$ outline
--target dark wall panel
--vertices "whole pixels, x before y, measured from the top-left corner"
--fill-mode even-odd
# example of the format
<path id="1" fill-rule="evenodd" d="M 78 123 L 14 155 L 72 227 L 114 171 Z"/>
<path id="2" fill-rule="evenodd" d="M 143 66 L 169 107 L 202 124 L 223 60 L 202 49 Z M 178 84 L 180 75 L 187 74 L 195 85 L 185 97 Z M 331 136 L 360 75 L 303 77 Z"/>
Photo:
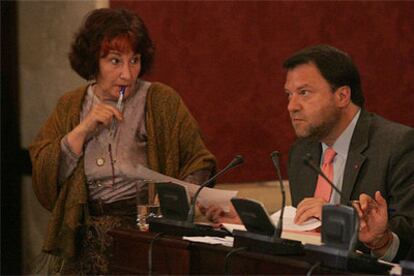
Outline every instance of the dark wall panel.
<path id="1" fill-rule="evenodd" d="M 21 272 L 22 257 L 21 224 L 21 178 L 22 174 L 21 169 L 22 165 L 20 144 L 19 109 L 18 61 L 17 48 L 18 36 L 17 15 L 18 3 L 15 1 L 0 1 L 1 19 L 1 69 L 0 73 L 1 77 L 1 183 L 1 224 L 1 275 L 19 275 Z"/>
<path id="2" fill-rule="evenodd" d="M 283 91 L 285 73 L 280 66 L 283 60 L 297 50 L 310 45 L 328 43 L 348 52 L 360 68 L 368 109 L 392 120 L 414 126 L 414 57 L 413 53 L 414 37 L 414 2 L 279 2 L 275 1 L 251 2 L 245 1 L 217 2 L 111 1 L 111 7 L 125 7 L 135 10 L 145 21 L 156 44 L 156 61 L 151 75 L 147 79 L 161 81 L 175 88 L 181 95 L 201 126 L 207 145 L 217 157 L 221 168 L 238 152 L 246 157 L 246 165 L 221 178 L 220 182 L 271 180 L 276 177 L 268 154 L 275 149 L 281 151 L 285 168 L 289 146 L 295 139 L 286 109 L 287 101 Z"/>

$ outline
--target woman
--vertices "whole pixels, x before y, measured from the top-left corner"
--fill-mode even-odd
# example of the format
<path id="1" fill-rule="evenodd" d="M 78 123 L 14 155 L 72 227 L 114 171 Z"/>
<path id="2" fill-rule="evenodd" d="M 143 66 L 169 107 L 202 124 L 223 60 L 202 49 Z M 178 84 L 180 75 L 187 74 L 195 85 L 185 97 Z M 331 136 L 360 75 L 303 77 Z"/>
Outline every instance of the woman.
<path id="1" fill-rule="evenodd" d="M 135 13 L 123 9 L 98 9 L 90 13 L 74 39 L 69 57 L 72 68 L 90 83 L 62 96 L 53 112 L 30 147 L 30 152 L 33 165 L 33 183 L 35 194 L 42 205 L 52 212 L 42 252 L 57 256 L 57 270 L 66 273 L 107 274 L 112 241 L 107 232 L 114 227 L 135 227 L 136 211 L 135 199 L 138 177 L 133 168 L 139 164 L 166 175 L 196 183 L 205 181 L 215 169 L 215 158 L 206 148 L 201 138 L 196 122 L 174 90 L 163 84 L 143 81 L 140 77 L 147 73 L 152 63 L 154 48 L 144 23 Z"/>

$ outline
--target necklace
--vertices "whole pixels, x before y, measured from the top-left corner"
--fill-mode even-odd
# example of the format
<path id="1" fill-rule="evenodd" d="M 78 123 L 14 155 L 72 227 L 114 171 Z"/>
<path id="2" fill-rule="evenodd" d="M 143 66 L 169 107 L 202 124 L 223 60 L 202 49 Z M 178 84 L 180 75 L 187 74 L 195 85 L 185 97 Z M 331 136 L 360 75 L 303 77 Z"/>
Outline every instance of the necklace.
<path id="1" fill-rule="evenodd" d="M 99 167 L 101 167 L 105 165 L 106 161 L 106 156 L 107 151 L 105 149 L 105 144 L 107 144 L 105 141 L 103 142 L 102 143 L 98 137 L 99 136 L 94 136 L 96 143 L 99 147 L 98 156 L 97 154 L 96 161 L 96 165 Z"/>
<path id="2" fill-rule="evenodd" d="M 94 135 L 95 143 L 98 149 L 96 159 L 95 161 L 97 166 L 100 167 L 104 166 L 108 158 L 112 165 L 116 163 L 116 161 L 118 150 L 118 146 L 120 138 L 120 134 L 118 134 L 118 128 L 113 134 L 109 129 L 103 128 Z M 112 151 L 115 150 L 115 152 Z"/>
<path id="3" fill-rule="evenodd" d="M 114 175 L 114 165 L 116 162 L 118 147 L 120 136 L 117 132 L 119 131 L 117 126 L 114 132 L 112 128 L 108 129 L 102 127 L 98 127 L 97 131 L 95 133 L 94 137 L 97 148 L 97 155 L 95 160 L 96 166 L 100 167 L 104 166 L 108 157 L 111 165 L 112 175 Z M 100 101 L 98 97 L 93 92 L 92 99 L 91 107 L 92 109 L 96 101 Z M 113 153 L 113 148 L 115 148 L 115 153 Z"/>
<path id="4" fill-rule="evenodd" d="M 108 163 L 108 169 L 104 169 L 105 172 L 109 173 L 112 179 L 112 187 L 116 186 L 115 185 L 115 165 L 117 161 L 119 144 L 120 138 L 120 133 L 114 135 L 114 136 L 110 135 L 108 129 L 102 129 L 100 134 L 94 136 L 95 143 L 97 151 L 97 155 L 95 160 L 97 167 L 103 167 Z M 101 138 L 105 138 L 102 141 Z"/>
<path id="5" fill-rule="evenodd" d="M 114 188 L 115 182 L 115 165 L 117 161 L 118 156 L 118 152 L 121 136 L 122 129 L 120 124 L 113 118 L 110 126 L 106 128 L 102 126 L 98 127 L 93 137 L 95 146 L 93 152 L 94 159 L 96 166 L 100 168 L 99 171 L 104 172 L 104 175 L 112 175 L 112 185 Z M 138 79 L 137 84 L 133 92 L 127 97 L 129 98 L 124 98 L 125 91 L 120 91 L 120 95 L 117 103 L 116 108 L 122 112 L 125 106 L 129 101 L 136 93 L 140 86 Z M 97 103 L 102 102 L 102 100 L 95 94 L 93 88 L 92 93 L 91 109 Z"/>

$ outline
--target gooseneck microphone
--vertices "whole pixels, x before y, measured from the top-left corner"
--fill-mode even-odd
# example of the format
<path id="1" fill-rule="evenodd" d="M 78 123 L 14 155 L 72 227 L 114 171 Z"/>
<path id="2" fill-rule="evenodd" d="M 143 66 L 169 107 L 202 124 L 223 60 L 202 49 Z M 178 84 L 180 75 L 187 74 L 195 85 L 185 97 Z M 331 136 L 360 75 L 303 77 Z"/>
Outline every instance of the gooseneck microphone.
<path id="1" fill-rule="evenodd" d="M 228 235 L 228 231 L 220 229 L 216 229 L 209 225 L 198 224 L 194 224 L 195 206 L 199 195 L 203 188 L 207 186 L 220 176 L 229 170 L 243 163 L 243 157 L 237 154 L 234 159 L 223 169 L 201 184 L 194 194 L 190 205 L 187 192 L 184 186 L 170 182 L 162 183 L 157 183 L 157 192 L 159 196 L 161 211 L 163 215 L 162 217 L 157 217 L 149 218 L 149 230 L 152 232 L 164 233 L 164 234 L 184 236 L 207 236 L 224 237 Z"/>
<path id="2" fill-rule="evenodd" d="M 311 263 L 316 262 L 320 262 L 322 266 L 331 267 L 338 270 L 348 270 L 355 266 L 360 266 L 361 272 L 366 271 L 370 272 L 373 265 L 378 267 L 378 263 L 373 256 L 367 255 L 361 259 L 361 256 L 355 253 L 355 247 L 358 240 L 359 220 L 356 210 L 352 207 L 339 204 L 325 204 L 322 208 L 322 218 L 321 237 L 322 245 L 305 244 L 305 248 L 307 259 Z M 342 200 L 342 193 L 322 171 L 316 164 L 309 153 L 304 156 L 303 163 L 309 167 L 326 180 L 329 184 L 339 195 Z"/>
<path id="3" fill-rule="evenodd" d="M 279 153 L 278 151 L 273 151 L 270 155 L 273 162 L 274 167 L 275 167 L 278 178 L 280 185 L 281 192 L 282 198 L 282 202 L 278 224 L 277 224 L 274 236 L 278 238 L 280 238 L 283 230 L 283 222 L 284 210 L 286 202 L 286 196 L 282 179 L 280 170 Z"/>
<path id="4" fill-rule="evenodd" d="M 193 223 L 194 219 L 195 211 L 195 207 L 197 200 L 198 197 L 203 188 L 207 186 L 215 180 L 220 176 L 229 170 L 243 164 L 244 160 L 242 156 L 240 155 L 235 155 L 235 156 L 231 162 L 224 168 L 206 181 L 200 185 L 200 186 L 194 195 L 192 199 L 190 208 L 188 213 L 187 220 L 188 223 Z"/>
<path id="5" fill-rule="evenodd" d="M 276 227 L 273 223 L 263 205 L 259 202 L 247 199 L 234 198 L 231 200 L 241 220 L 248 231 L 233 230 L 234 239 L 234 247 L 246 247 L 249 251 L 258 252 L 275 255 L 299 255 L 304 253 L 304 249 L 302 244 L 300 241 L 281 238 L 283 227 L 283 216 L 286 198 L 280 170 L 279 159 L 279 151 L 273 151 L 270 155 L 277 172 L 281 188 L 282 196 L 282 203 L 279 221 Z"/>
<path id="6" fill-rule="evenodd" d="M 319 175 L 323 177 L 335 191 L 339 194 L 340 198 L 342 198 L 342 193 L 332 182 L 322 171 L 319 166 L 317 166 L 315 165 L 312 157 L 311 154 L 307 153 L 303 159 L 304 164 L 311 168 L 312 169 Z"/>

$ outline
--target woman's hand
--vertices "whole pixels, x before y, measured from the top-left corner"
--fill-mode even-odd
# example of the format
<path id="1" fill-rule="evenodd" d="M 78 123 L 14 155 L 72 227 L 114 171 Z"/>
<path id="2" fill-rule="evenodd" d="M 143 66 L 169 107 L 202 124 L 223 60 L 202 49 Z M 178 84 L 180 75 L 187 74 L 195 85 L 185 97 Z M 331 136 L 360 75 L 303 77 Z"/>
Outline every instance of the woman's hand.
<path id="1" fill-rule="evenodd" d="M 79 126 L 84 132 L 88 134 L 92 134 L 96 129 L 98 125 L 102 125 L 106 127 L 110 127 L 113 118 L 115 117 L 117 120 L 122 121 L 123 117 L 122 113 L 116 108 L 110 105 L 101 103 L 94 106 L 85 118 L 79 125 Z"/>
<path id="2" fill-rule="evenodd" d="M 110 127 L 113 117 L 120 121 L 124 120 L 121 112 L 113 106 L 104 103 L 100 103 L 93 106 L 93 107 L 84 119 L 72 131 L 68 133 L 67 138 L 68 143 L 71 148 L 72 152 L 79 155 L 82 151 L 86 139 L 92 135 L 100 124 L 106 127 Z"/>
<path id="3" fill-rule="evenodd" d="M 241 221 L 237 213 L 232 204 L 230 204 L 228 213 L 227 211 L 226 213 L 220 206 L 214 205 L 206 207 L 200 206 L 199 204 L 199 208 L 202 214 L 203 214 L 211 221 L 215 223 L 226 223 L 241 224 Z"/>

